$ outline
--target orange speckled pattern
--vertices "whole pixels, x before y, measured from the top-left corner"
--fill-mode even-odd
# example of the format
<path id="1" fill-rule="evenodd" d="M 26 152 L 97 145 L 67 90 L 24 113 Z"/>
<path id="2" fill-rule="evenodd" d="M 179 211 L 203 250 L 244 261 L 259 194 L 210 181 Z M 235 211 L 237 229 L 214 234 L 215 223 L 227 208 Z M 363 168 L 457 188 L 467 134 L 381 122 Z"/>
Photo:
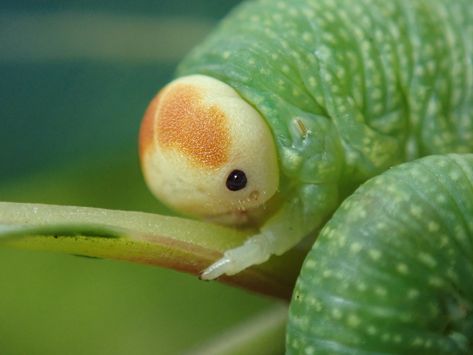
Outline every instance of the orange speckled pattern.
<path id="1" fill-rule="evenodd" d="M 216 106 L 203 104 L 201 92 L 193 86 L 186 84 L 176 84 L 166 90 L 165 94 L 159 105 L 156 126 L 156 138 L 162 149 L 171 148 L 180 150 L 195 164 L 208 168 L 218 168 L 227 162 L 229 157 L 230 137 L 227 125 L 227 116 Z"/>

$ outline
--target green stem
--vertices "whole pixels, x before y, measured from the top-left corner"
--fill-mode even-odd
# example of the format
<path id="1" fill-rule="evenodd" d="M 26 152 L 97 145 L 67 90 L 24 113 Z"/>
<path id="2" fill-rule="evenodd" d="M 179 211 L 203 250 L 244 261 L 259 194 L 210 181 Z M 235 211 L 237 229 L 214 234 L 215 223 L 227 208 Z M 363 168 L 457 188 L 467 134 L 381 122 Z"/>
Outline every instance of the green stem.
<path id="1" fill-rule="evenodd" d="M 220 257 L 224 251 L 241 244 L 252 231 L 243 231 L 178 217 L 171 217 L 148 213 L 80 207 L 0 202 L 0 238 L 3 245 L 14 247 L 66 253 L 93 257 L 124 260 L 140 263 L 156 265 L 198 275 L 202 270 Z M 280 257 L 274 257 L 267 263 L 252 267 L 234 276 L 222 276 L 220 281 L 260 293 L 285 299 L 289 298 L 305 252 L 297 250 Z"/>

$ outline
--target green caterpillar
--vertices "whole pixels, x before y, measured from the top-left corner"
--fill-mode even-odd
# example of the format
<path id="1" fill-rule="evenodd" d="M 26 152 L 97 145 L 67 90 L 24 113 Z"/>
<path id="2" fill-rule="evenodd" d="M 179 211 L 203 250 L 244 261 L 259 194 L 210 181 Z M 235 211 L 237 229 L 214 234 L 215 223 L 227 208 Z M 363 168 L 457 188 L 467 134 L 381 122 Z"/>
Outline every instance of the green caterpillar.
<path id="1" fill-rule="evenodd" d="M 344 201 L 320 234 L 302 269 L 292 299 L 287 336 L 288 353 L 347 354 L 472 354 L 473 348 L 473 154 L 432 156 L 402 165 L 372 179 Z"/>
<path id="2" fill-rule="evenodd" d="M 469 0 L 284 0 L 247 1 L 231 13 L 213 34 L 180 64 L 178 78 L 159 92 L 146 113 L 140 134 L 140 153 L 146 182 L 158 198 L 182 213 L 222 223 L 256 226 L 260 231 L 241 246 L 228 251 L 201 275 L 209 280 L 224 274 L 230 275 L 284 252 L 318 229 L 338 210 L 322 231 L 304 265 L 291 305 L 287 344 L 289 353 L 360 353 L 401 351 L 443 353 L 471 352 L 473 332 L 471 276 L 473 221 L 472 158 L 473 136 L 473 3 Z M 392 166 L 427 155 L 448 153 L 465 154 L 420 160 L 379 175 Z M 359 185 L 378 174 L 345 202 L 337 208 Z M 415 299 L 409 299 L 410 291 L 419 293 Z M 435 200 L 442 195 L 446 202 Z"/>

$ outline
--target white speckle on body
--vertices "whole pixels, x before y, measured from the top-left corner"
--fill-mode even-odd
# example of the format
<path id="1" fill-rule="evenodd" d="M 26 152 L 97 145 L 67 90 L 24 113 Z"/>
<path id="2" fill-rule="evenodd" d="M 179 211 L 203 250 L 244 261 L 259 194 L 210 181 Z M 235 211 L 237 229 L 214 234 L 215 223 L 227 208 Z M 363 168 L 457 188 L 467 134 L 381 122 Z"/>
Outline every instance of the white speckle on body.
<path id="1" fill-rule="evenodd" d="M 433 256 L 429 254 L 424 252 L 420 252 L 418 255 L 418 259 L 425 265 L 432 269 L 436 267 L 437 266 L 437 262 Z"/>
<path id="2" fill-rule="evenodd" d="M 396 270 L 400 273 L 406 275 L 404 274 L 408 274 L 409 270 L 408 266 L 406 265 L 408 264 L 403 263 L 399 263 L 396 268 Z"/>
<path id="3" fill-rule="evenodd" d="M 359 253 L 362 249 L 363 248 L 362 244 L 358 242 L 353 242 L 355 243 L 352 243 L 350 247 L 350 251 L 353 253 Z"/>
<path id="4" fill-rule="evenodd" d="M 378 286 L 375 287 L 375 292 L 378 296 L 385 297 L 387 295 L 387 291 L 384 287 Z"/>
<path id="5" fill-rule="evenodd" d="M 410 211 L 411 215 L 417 218 L 420 218 L 422 216 L 422 212 L 423 212 L 421 207 L 419 206 L 413 205 L 412 207 L 411 205 Z"/>
<path id="6" fill-rule="evenodd" d="M 415 289 L 409 289 L 407 293 L 407 297 L 410 299 L 414 299 L 418 298 L 420 294 L 419 290 Z"/>
<path id="7" fill-rule="evenodd" d="M 367 333 L 370 335 L 376 335 L 378 331 L 376 327 L 372 326 L 369 326 L 367 330 Z"/>
<path id="8" fill-rule="evenodd" d="M 341 311 L 339 310 L 341 309 L 335 308 L 332 311 L 332 317 L 337 320 L 341 319 L 343 315 Z"/>
<path id="9" fill-rule="evenodd" d="M 382 254 L 379 250 L 374 249 L 370 249 L 368 252 L 369 256 L 375 261 L 377 261 L 381 258 Z"/>
<path id="10" fill-rule="evenodd" d="M 348 326 L 353 327 L 351 328 L 356 328 L 361 324 L 361 320 L 358 316 L 354 314 L 350 314 L 348 317 L 347 322 Z"/>
<path id="11" fill-rule="evenodd" d="M 428 224 L 428 228 L 429 232 L 437 232 L 440 228 L 439 224 L 438 223 L 434 221 L 430 221 Z"/>

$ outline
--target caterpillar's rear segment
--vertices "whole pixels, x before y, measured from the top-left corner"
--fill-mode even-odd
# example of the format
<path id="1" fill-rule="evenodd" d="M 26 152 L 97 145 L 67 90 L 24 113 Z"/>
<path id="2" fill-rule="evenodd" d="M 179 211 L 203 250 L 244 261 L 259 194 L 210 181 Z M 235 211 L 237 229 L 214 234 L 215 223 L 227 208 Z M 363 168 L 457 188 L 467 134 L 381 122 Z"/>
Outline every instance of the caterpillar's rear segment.
<path id="1" fill-rule="evenodd" d="M 290 310 L 287 340 L 287 354 L 300 354 L 351 354 L 386 353 L 393 354 L 472 354 L 473 347 L 473 154 L 461 155 L 433 156 L 399 166 L 367 182 L 344 202 L 321 232 L 305 262 L 294 292 Z"/>

